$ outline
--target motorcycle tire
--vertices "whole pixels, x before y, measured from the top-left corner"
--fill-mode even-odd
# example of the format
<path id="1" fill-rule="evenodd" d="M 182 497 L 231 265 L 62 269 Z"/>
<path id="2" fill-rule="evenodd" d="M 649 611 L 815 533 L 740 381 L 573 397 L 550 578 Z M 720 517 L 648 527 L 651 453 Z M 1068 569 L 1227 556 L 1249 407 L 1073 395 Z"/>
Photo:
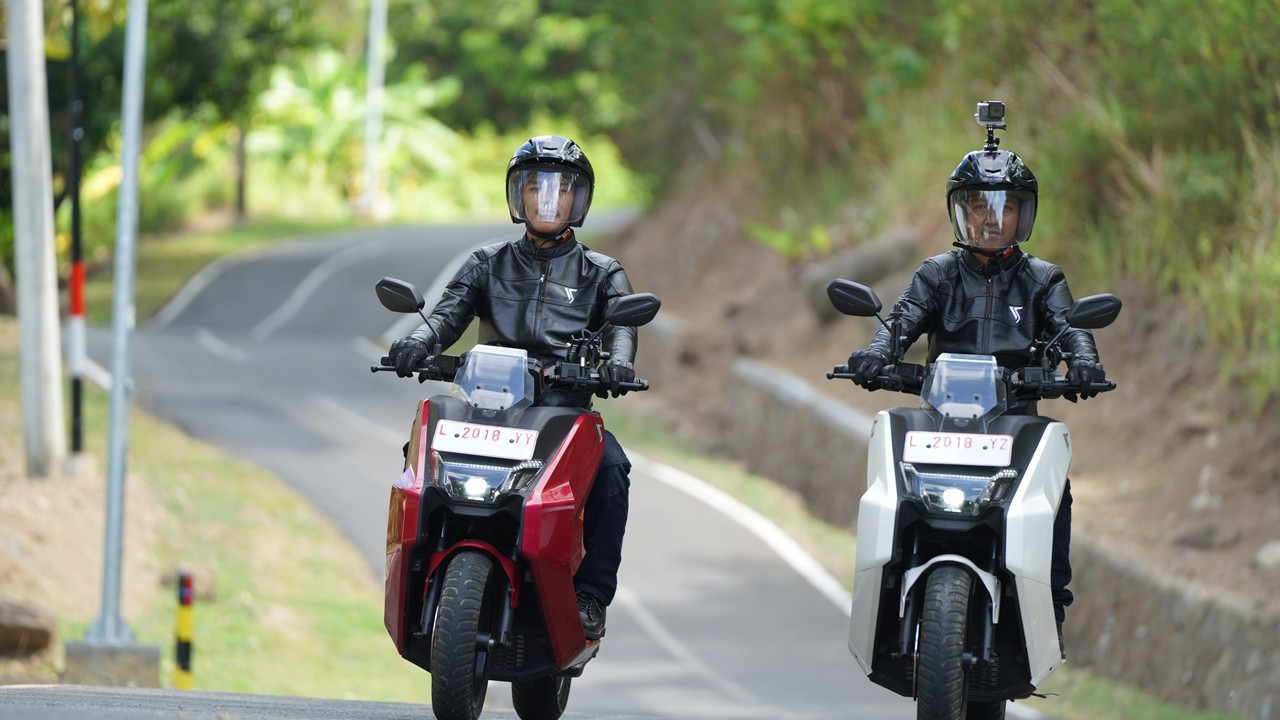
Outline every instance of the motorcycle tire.
<path id="1" fill-rule="evenodd" d="M 445 573 L 431 639 L 432 709 L 437 720 L 478 720 L 486 694 L 490 671 L 490 652 L 487 645 L 496 616 L 491 605 L 489 584 L 494 578 L 494 565 L 490 556 L 477 552 L 461 552 L 450 559 Z"/>
<path id="2" fill-rule="evenodd" d="M 569 696 L 572 678 L 566 676 L 537 678 L 532 680 L 512 682 L 512 698 L 514 709 L 521 720 L 558 720 L 566 709 Z"/>
<path id="3" fill-rule="evenodd" d="M 1000 702 L 988 703 L 969 702 L 965 720 L 1005 720 L 1006 714 L 1005 715 L 1006 701 L 998 701 Z"/>
<path id="4" fill-rule="evenodd" d="M 929 574 L 925 588 L 919 631 L 916 687 L 918 720 L 965 720 L 967 700 L 968 671 L 964 658 L 970 597 L 972 593 L 973 575 L 965 568 L 944 565 L 936 568 Z"/>

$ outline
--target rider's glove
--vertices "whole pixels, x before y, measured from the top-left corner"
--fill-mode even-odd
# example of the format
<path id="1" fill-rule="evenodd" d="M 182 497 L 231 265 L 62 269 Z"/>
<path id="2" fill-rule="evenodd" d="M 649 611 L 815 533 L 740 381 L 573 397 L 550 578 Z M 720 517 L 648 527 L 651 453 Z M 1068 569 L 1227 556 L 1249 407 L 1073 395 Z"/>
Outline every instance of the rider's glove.
<path id="1" fill-rule="evenodd" d="M 869 348 L 853 351 L 848 360 L 848 371 L 855 376 L 851 379 L 860 386 L 869 389 L 873 389 L 875 378 L 880 375 L 885 365 L 889 364 L 889 359 L 880 351 Z"/>
<path id="2" fill-rule="evenodd" d="M 1089 386 L 1093 383 L 1103 383 L 1106 379 L 1105 370 L 1100 362 L 1081 359 L 1070 362 L 1066 377 L 1067 382 L 1075 387 L 1076 392 L 1081 399 L 1093 398 L 1100 391 Z"/>
<path id="3" fill-rule="evenodd" d="M 399 377 L 411 377 L 414 373 L 414 369 L 431 355 L 426 343 L 411 336 L 397 340 L 392 343 L 388 356 Z"/>
<path id="4" fill-rule="evenodd" d="M 622 393 L 621 384 L 635 382 L 635 373 L 633 364 L 628 362 L 609 362 L 600 367 L 600 378 L 615 399 Z"/>

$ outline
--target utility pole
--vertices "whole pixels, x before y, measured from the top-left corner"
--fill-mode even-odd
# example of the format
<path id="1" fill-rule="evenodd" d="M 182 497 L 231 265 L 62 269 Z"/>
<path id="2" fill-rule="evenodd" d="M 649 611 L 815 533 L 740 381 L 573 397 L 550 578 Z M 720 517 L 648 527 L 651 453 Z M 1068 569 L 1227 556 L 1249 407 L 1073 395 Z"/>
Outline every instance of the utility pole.
<path id="1" fill-rule="evenodd" d="M 83 121 L 83 104 L 80 94 L 79 33 L 79 0 L 70 0 L 72 15 L 70 45 L 70 84 L 71 118 L 70 157 L 67 182 L 71 207 L 71 265 L 69 283 L 68 355 L 71 379 L 71 452 L 73 460 L 83 456 L 83 371 L 86 359 L 85 320 L 85 301 L 84 290 L 86 277 L 83 259 L 81 200 L 81 146 L 84 134 Z"/>
<path id="2" fill-rule="evenodd" d="M 373 217 L 377 212 L 377 204 L 380 167 L 380 140 L 382 132 L 382 123 L 385 65 L 384 50 L 387 19 L 387 0 L 371 0 L 369 27 L 369 43 L 367 59 L 366 128 L 364 147 L 364 182 L 358 209 L 361 214 Z"/>
<path id="3" fill-rule="evenodd" d="M 102 614 L 89 630 L 88 639 L 106 644 L 131 643 L 134 637 L 120 615 L 120 584 L 129 409 L 130 405 L 130 343 L 135 320 L 134 289 L 138 211 L 138 178 L 144 85 L 147 0 L 129 0 L 127 7 L 122 110 L 122 176 L 117 203 L 112 324 L 112 384 L 110 396 L 108 451 L 107 508 L 102 602 Z"/>
<path id="4" fill-rule="evenodd" d="M 27 470 L 30 477 L 48 477 L 61 472 L 66 453 L 54 236 L 52 167 L 44 45 L 43 3 L 39 0 L 7 0 L 7 21 L 10 38 L 7 56 L 9 99 L 17 305 L 20 332 L 20 371 Z"/>

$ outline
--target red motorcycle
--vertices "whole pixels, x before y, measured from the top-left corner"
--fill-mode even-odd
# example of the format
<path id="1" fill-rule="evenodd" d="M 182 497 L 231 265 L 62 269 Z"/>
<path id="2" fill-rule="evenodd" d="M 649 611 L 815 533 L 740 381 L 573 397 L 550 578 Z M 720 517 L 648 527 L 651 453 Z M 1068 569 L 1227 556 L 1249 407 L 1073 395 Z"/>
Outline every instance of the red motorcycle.
<path id="1" fill-rule="evenodd" d="M 661 302 L 648 293 L 616 298 L 605 311 L 607 325 L 572 341 L 565 360 L 546 365 L 527 357 L 524 350 L 480 344 L 457 357 L 438 354 L 417 369 L 419 380 L 453 381 L 452 392 L 420 400 L 407 448 L 405 472 L 392 488 L 388 515 L 384 623 L 401 656 L 432 674 L 432 709 L 438 720 L 475 720 L 480 716 L 489 680 L 511 682 L 513 706 L 522 720 L 557 720 L 567 705 L 571 682 L 600 649 L 600 641 L 586 639 L 578 610 L 573 579 L 584 555 L 583 511 L 604 447 L 604 425 L 599 413 L 578 407 L 539 406 L 543 393 L 554 389 L 602 394 L 611 389 L 600 379 L 598 367 L 607 357 L 601 346 L 601 333 L 609 326 L 640 326 L 654 319 Z M 381 303 L 394 312 L 423 314 L 424 300 L 412 284 L 385 277 L 375 287 Z M 648 382 L 639 379 L 612 389 L 622 392 L 647 390 Z M 386 356 L 372 371 L 394 370 Z"/>

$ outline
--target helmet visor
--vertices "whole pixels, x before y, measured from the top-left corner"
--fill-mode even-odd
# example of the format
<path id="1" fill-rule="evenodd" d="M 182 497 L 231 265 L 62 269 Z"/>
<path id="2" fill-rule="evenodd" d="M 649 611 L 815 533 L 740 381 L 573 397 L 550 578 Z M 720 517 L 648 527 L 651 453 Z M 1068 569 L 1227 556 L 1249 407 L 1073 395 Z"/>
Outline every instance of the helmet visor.
<path id="1" fill-rule="evenodd" d="M 951 218 L 957 239 L 963 244 L 971 247 L 990 250 L 997 250 L 1021 243 L 1029 237 L 1034 222 L 1036 198 L 1030 191 L 1011 189 L 991 190 L 963 189 L 953 192 L 951 199 Z"/>
<path id="2" fill-rule="evenodd" d="M 581 224 L 590 199 L 590 192 L 586 176 L 574 169 L 552 166 L 534 166 L 517 170 L 509 174 L 507 192 L 509 208 L 513 219 L 548 227 L 555 226 L 560 227 Z"/>

